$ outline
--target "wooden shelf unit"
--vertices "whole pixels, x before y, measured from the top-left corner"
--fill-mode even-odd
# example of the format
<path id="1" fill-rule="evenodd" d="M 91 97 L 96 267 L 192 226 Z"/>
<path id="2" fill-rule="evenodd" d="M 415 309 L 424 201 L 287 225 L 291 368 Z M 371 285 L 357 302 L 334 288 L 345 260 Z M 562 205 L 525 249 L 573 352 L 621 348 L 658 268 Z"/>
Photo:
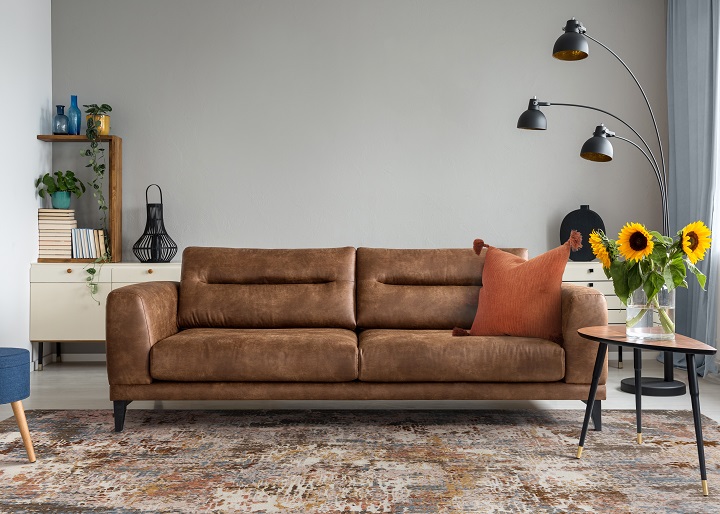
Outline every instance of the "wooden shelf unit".
<path id="1" fill-rule="evenodd" d="M 98 137 L 98 141 L 109 143 L 108 153 L 106 157 L 107 165 L 106 169 L 108 188 L 107 202 L 108 206 L 107 220 L 108 224 L 109 247 L 111 252 L 111 262 L 120 262 L 122 258 L 122 138 L 112 135 Z M 54 143 L 65 142 L 73 142 L 90 143 L 85 135 L 38 135 L 37 140 Z M 64 259 L 38 258 L 38 263 L 92 263 L 95 259 Z"/>

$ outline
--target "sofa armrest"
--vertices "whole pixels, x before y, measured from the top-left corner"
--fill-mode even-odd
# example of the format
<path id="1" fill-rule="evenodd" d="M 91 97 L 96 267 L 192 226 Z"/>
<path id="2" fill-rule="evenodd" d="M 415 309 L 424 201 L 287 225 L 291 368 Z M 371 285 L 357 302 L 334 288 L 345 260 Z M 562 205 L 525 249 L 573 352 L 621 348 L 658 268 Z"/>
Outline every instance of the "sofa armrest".
<path id="1" fill-rule="evenodd" d="M 591 382 L 598 347 L 598 343 L 588 340 L 578 335 L 577 330 L 583 327 L 605 325 L 607 324 L 607 305 L 604 295 L 598 291 L 588 287 L 566 284 L 562 284 L 562 323 L 563 345 L 566 356 L 565 383 L 590 384 Z M 599 384 L 605 384 L 607 377 L 607 357 Z"/>
<path id="2" fill-rule="evenodd" d="M 106 344 L 108 380 L 111 385 L 126 384 L 149 384 L 153 381 L 150 372 L 150 350 L 155 343 L 178 332 L 177 317 L 179 290 L 179 282 L 147 282 L 122 287 L 111 292 L 108 297 L 106 311 Z"/>

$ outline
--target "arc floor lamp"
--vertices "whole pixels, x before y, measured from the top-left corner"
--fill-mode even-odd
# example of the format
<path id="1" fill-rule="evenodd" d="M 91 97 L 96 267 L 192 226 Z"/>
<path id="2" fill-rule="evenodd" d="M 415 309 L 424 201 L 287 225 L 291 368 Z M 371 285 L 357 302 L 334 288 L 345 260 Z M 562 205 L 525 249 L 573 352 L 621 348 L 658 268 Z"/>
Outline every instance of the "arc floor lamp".
<path id="1" fill-rule="evenodd" d="M 668 176 L 661 139 L 656 119 L 647 96 L 635 75 L 621 58 L 607 46 L 589 35 L 581 22 L 573 18 L 563 28 L 564 33 L 557 39 L 553 48 L 553 57 L 565 61 L 577 61 L 589 57 L 589 48 L 588 39 L 596 43 L 606 50 L 618 60 L 631 76 L 641 93 L 652 119 L 659 153 L 659 161 L 647 141 L 629 124 L 617 116 L 607 111 L 591 106 L 579 104 L 541 101 L 535 97 L 529 100 L 528 108 L 518 119 L 517 127 L 521 129 L 534 130 L 547 130 L 547 119 L 539 107 L 550 106 L 567 106 L 592 110 L 603 113 L 618 121 L 632 132 L 641 144 L 617 135 L 603 124 L 597 126 L 592 137 L 585 142 L 580 151 L 580 156 L 585 159 L 598 162 L 607 162 L 613 159 L 613 148 L 609 138 L 615 138 L 626 142 L 640 151 L 646 158 L 656 178 L 660 192 L 662 209 L 662 234 L 670 236 L 668 201 Z M 642 394 L 653 396 L 671 396 L 684 395 L 686 391 L 684 383 L 673 379 L 673 353 L 664 352 L 664 378 L 642 377 Z M 635 392 L 635 378 L 628 378 L 621 381 L 621 390 L 631 393 Z"/>

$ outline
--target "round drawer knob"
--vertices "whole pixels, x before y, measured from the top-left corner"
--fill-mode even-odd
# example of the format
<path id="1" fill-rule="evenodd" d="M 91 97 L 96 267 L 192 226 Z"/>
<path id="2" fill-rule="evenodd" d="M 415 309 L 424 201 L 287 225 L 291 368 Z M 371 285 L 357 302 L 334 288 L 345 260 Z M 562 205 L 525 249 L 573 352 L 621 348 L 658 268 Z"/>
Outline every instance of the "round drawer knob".
<path id="1" fill-rule="evenodd" d="M 153 272 L 153 269 L 151 268 L 149 269 L 148 269 L 147 273 L 150 274 L 154 273 Z"/>
<path id="2" fill-rule="evenodd" d="M 65 271 L 69 274 L 72 273 L 72 269 L 70 268 L 69 268 Z"/>

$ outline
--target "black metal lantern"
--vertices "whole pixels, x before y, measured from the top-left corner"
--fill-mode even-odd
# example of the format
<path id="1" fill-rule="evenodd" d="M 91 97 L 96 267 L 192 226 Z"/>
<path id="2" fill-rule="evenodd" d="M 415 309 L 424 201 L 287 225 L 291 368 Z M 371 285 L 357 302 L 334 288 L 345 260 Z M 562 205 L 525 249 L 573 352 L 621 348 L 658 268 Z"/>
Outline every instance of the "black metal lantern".
<path id="1" fill-rule="evenodd" d="M 167 233 L 164 225 L 163 214 L 162 189 L 156 184 L 150 184 L 146 190 L 147 221 L 145 229 L 143 234 L 133 246 L 133 252 L 138 259 L 142 262 L 157 263 L 170 262 L 177 252 L 177 245 Z M 156 186 L 160 193 L 160 203 L 149 203 L 148 198 L 148 191 L 151 186 Z"/>

